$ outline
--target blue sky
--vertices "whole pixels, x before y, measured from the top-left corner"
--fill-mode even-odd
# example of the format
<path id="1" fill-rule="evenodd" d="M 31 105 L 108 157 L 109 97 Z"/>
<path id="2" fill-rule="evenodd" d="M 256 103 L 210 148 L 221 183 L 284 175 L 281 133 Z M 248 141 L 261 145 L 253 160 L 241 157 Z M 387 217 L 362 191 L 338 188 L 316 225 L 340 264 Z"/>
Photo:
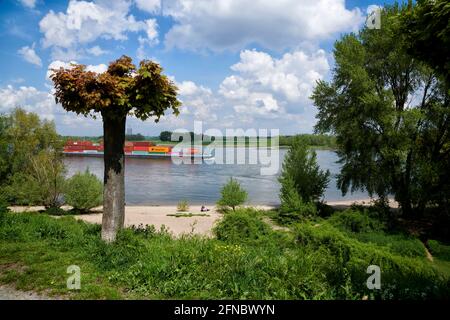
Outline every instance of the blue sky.
<path id="1" fill-rule="evenodd" d="M 278 129 L 284 134 L 311 132 L 315 122 L 316 109 L 308 98 L 316 80 L 329 78 L 333 63 L 332 45 L 342 34 L 358 30 L 364 23 L 368 8 L 392 1 L 296 0 L 120 0 L 74 1 L 26 0 L 2 0 L 0 15 L 0 112 L 5 113 L 18 105 L 54 121 L 60 134 L 100 135 L 102 130 L 101 121 L 74 115 L 66 112 L 54 102 L 51 83 L 48 79 L 49 67 L 65 66 L 71 61 L 88 65 L 93 71 L 102 72 L 108 63 L 124 54 L 132 57 L 136 64 L 140 59 L 151 59 L 160 63 L 179 88 L 179 96 L 184 105 L 179 117 L 168 114 L 156 125 L 151 119 L 144 122 L 129 117 L 128 124 L 136 134 L 157 135 L 161 131 L 182 128 L 192 131 L 195 120 L 203 122 L 203 128 L 216 128 L 225 132 L 226 128 Z"/>

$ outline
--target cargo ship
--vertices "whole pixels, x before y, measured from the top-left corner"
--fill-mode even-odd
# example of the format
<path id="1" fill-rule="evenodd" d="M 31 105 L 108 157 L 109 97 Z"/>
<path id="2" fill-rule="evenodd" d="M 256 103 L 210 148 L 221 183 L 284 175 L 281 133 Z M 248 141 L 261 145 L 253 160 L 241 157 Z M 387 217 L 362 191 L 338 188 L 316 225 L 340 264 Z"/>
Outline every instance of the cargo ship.
<path id="1" fill-rule="evenodd" d="M 156 145 L 150 141 L 125 141 L 124 150 L 125 157 L 138 158 L 162 158 L 183 157 L 210 159 L 214 158 L 212 154 L 203 152 L 196 148 L 174 148 L 173 146 L 163 145 Z M 104 146 L 102 142 L 98 143 L 95 143 L 91 141 L 74 141 L 70 140 L 66 142 L 63 150 L 63 154 L 69 156 L 101 157 L 103 157 L 104 150 Z"/>

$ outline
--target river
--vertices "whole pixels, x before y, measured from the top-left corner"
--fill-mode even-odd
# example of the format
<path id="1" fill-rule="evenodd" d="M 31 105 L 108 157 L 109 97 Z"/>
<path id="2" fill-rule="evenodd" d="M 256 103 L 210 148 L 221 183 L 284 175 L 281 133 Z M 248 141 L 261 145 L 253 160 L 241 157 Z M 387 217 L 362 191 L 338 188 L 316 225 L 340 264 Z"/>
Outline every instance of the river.
<path id="1" fill-rule="evenodd" d="M 279 153 L 279 171 L 274 175 L 261 175 L 261 165 L 248 163 L 249 157 L 246 153 L 246 164 L 175 164 L 169 159 L 146 159 L 126 158 L 125 173 L 126 195 L 126 204 L 131 205 L 162 205 L 175 204 L 182 200 L 188 200 L 190 204 L 213 204 L 219 199 L 221 186 L 231 177 L 235 177 L 248 192 L 249 196 L 248 203 L 253 204 L 275 205 L 279 203 L 279 192 L 280 186 L 277 180 L 281 169 L 281 161 L 288 150 L 280 148 Z M 317 150 L 317 160 L 321 168 L 330 170 L 331 179 L 324 196 L 327 201 L 354 200 L 367 198 L 367 192 L 356 192 L 342 197 L 341 192 L 337 189 L 335 176 L 340 171 L 336 153 L 328 150 Z M 90 157 L 66 157 L 65 161 L 68 171 L 68 177 L 79 171 L 88 169 L 103 180 L 103 159 Z"/>

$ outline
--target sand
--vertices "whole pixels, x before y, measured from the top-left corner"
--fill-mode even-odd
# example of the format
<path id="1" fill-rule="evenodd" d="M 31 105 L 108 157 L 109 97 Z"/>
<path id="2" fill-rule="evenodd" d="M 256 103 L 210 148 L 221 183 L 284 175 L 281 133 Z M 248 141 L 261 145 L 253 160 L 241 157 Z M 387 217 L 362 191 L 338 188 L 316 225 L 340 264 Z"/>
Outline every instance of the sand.
<path id="1" fill-rule="evenodd" d="M 126 206 L 125 211 L 125 226 L 151 225 L 154 225 L 158 230 L 163 225 L 175 236 L 192 233 L 207 236 L 212 236 L 212 229 L 215 224 L 222 216 L 217 210 L 214 205 L 205 206 L 211 210 L 204 213 L 208 215 L 206 216 L 179 217 L 169 216 L 168 215 L 177 213 L 177 207 L 174 205 L 155 205 L 153 206 Z M 75 219 L 80 219 L 87 222 L 100 224 L 102 220 L 101 207 L 93 209 L 93 213 L 81 215 L 75 215 Z M 331 201 L 326 203 L 336 208 L 345 208 L 355 203 L 362 205 L 371 205 L 371 199 L 363 199 L 361 200 Z M 34 206 L 36 207 L 22 207 L 16 206 L 10 208 L 13 212 L 35 211 L 44 210 L 44 207 Z M 200 210 L 201 206 L 191 205 L 188 211 L 193 214 L 203 214 Z M 252 207 L 263 210 L 269 210 L 275 208 L 271 206 L 257 205 Z M 396 203 L 392 201 L 391 206 L 396 207 Z M 63 209 L 69 210 L 71 207 L 63 207 Z"/>

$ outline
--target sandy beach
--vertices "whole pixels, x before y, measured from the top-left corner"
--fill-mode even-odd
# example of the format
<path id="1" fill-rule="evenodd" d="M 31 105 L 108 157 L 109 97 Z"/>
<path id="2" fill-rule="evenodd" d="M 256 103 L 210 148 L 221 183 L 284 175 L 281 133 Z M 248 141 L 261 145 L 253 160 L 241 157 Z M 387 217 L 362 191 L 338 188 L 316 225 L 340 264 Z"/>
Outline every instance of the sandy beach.
<path id="1" fill-rule="evenodd" d="M 188 217 L 176 217 L 171 215 L 177 214 L 177 205 L 155 205 L 153 206 L 126 206 L 125 211 L 125 226 L 153 225 L 158 229 L 164 225 L 174 236 L 178 236 L 191 233 L 207 236 L 212 236 L 212 229 L 215 224 L 223 215 L 218 213 L 214 205 L 205 206 L 211 210 L 204 213 L 208 216 L 195 216 L 195 214 L 203 214 L 200 210 L 202 206 L 191 205 L 188 212 L 194 214 L 194 216 Z M 74 215 L 75 218 L 91 223 L 101 223 L 102 219 L 102 207 L 94 208 L 92 213 L 81 215 Z M 366 205 L 370 205 L 373 199 L 364 199 L 362 200 L 331 201 L 326 203 L 337 208 L 343 209 L 353 204 Z M 33 207 L 24 207 L 17 206 L 9 208 L 14 212 L 26 212 L 24 211 L 36 212 L 44 209 L 44 207 L 37 206 Z M 263 210 L 269 210 L 274 208 L 273 206 L 255 205 L 251 207 Z M 393 201 L 390 206 L 394 208 L 398 205 Z M 68 210 L 70 207 L 63 206 L 63 209 Z"/>

